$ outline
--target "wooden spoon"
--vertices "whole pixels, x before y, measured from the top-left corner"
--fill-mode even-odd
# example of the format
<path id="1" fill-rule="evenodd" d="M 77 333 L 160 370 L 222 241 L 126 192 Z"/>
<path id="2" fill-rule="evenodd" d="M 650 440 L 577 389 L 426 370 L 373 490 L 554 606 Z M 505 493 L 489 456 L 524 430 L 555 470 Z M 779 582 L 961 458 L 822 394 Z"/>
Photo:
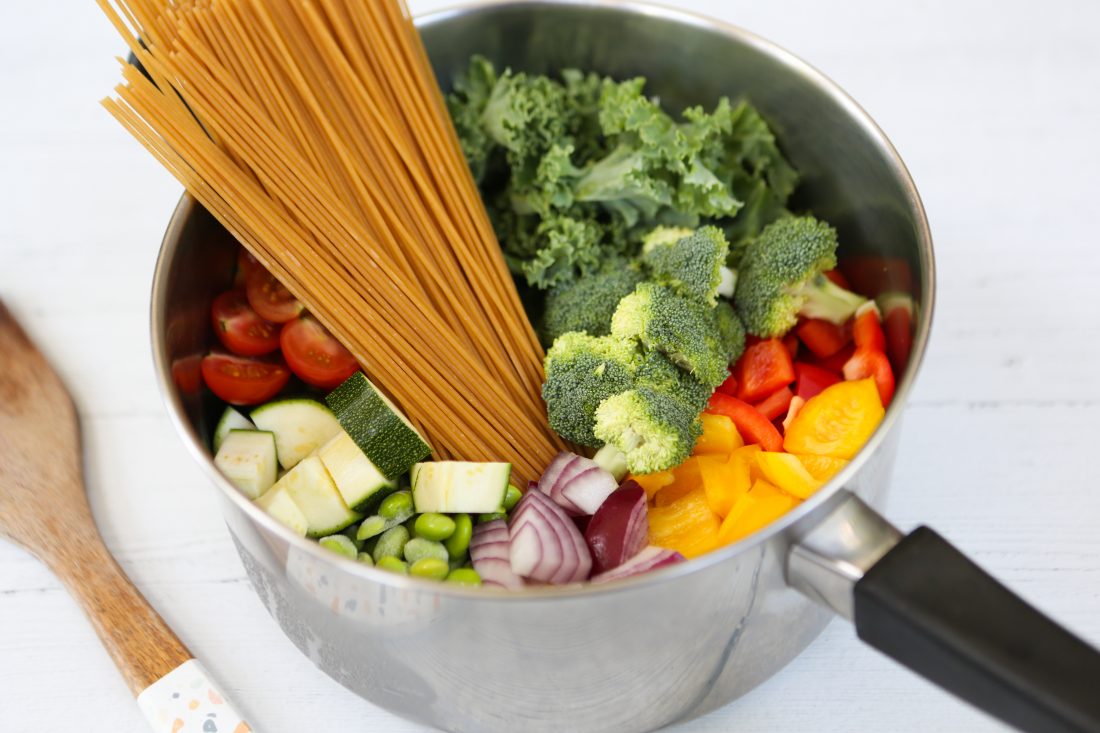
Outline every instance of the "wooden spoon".
<path id="1" fill-rule="evenodd" d="M 83 485 L 79 422 L 70 395 L 50 366 L 0 300 L 0 533 L 35 555 L 51 569 L 80 604 L 154 729 L 171 733 L 243 733 L 251 729 L 206 676 L 198 662 L 125 575 L 107 549 L 94 522 Z"/>

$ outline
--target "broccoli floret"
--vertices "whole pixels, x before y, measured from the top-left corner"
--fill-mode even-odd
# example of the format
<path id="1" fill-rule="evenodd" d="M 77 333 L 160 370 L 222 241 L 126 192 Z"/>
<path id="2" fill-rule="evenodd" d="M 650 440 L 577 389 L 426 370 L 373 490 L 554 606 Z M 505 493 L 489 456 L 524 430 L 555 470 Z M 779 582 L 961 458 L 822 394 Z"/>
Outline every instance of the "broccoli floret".
<path id="1" fill-rule="evenodd" d="M 745 348 L 745 332 L 744 327 L 732 306 L 727 301 L 719 301 L 713 312 L 720 336 L 720 342 L 724 350 L 728 364 L 733 364 L 740 358 Z"/>
<path id="2" fill-rule="evenodd" d="M 697 410 L 684 402 L 662 392 L 646 387 L 642 387 L 608 397 L 596 409 L 595 432 L 597 438 L 625 453 L 629 469 L 633 473 L 648 473 L 666 469 L 679 464 L 688 457 L 702 431 Z"/>
<path id="3" fill-rule="evenodd" d="M 685 230 L 659 227 L 644 239 L 641 260 L 652 274 L 654 280 L 671 288 L 681 295 L 699 298 L 713 306 L 717 301 L 718 289 L 722 281 L 722 272 L 729 250 L 729 245 L 722 231 L 716 227 L 706 226 L 673 240 L 674 234 Z"/>
<path id="4" fill-rule="evenodd" d="M 795 325 L 799 314 L 829 320 L 839 324 L 847 320 L 866 299 L 837 286 L 821 273 L 836 266 L 837 235 L 833 227 L 810 216 L 783 218 L 769 225 L 748 245 L 739 269 L 735 298 L 736 309 L 748 333 L 765 338 L 782 335 Z"/>
<path id="5" fill-rule="evenodd" d="M 551 428 L 565 439 L 585 446 L 598 447 L 603 443 L 594 435 L 594 415 L 597 408 L 606 398 L 632 388 L 637 356 L 637 351 L 631 342 L 608 336 L 594 337 L 583 333 L 571 332 L 559 337 L 547 353 L 545 361 L 546 378 L 542 390 Z"/>
<path id="6" fill-rule="evenodd" d="M 632 292 L 643 279 L 642 273 L 627 261 L 620 258 L 612 258 L 603 264 L 596 273 L 556 287 L 547 294 L 541 329 L 544 343 L 549 344 L 567 331 L 585 332 L 591 336 L 602 336 L 610 333 L 611 318 L 620 300 Z"/>
<path id="7" fill-rule="evenodd" d="M 649 351 L 642 356 L 636 370 L 635 381 L 636 387 L 648 387 L 677 398 L 689 405 L 698 412 L 704 409 L 714 388 L 702 383 L 690 374 L 676 366 L 669 358 L 659 351 Z"/>
<path id="8" fill-rule="evenodd" d="M 645 235 L 642 241 L 643 251 L 647 251 L 665 245 L 671 245 L 675 244 L 682 239 L 693 234 L 694 230 L 686 227 L 668 226 L 658 226 Z"/>
<path id="9" fill-rule="evenodd" d="M 642 282 L 632 293 L 621 300 L 612 318 L 611 333 L 617 337 L 637 339 L 648 350 L 662 351 L 676 364 L 689 372 L 700 382 L 711 387 L 717 387 L 725 378 L 728 364 L 722 346 L 722 338 L 711 308 L 696 299 L 682 298 L 669 289 L 651 282 Z"/>

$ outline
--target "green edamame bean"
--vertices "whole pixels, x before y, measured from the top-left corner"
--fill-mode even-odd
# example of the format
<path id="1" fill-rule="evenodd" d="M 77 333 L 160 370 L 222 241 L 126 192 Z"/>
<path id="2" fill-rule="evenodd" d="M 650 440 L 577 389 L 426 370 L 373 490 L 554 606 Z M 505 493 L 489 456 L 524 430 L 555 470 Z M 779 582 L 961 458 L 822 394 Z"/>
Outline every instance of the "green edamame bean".
<path id="1" fill-rule="evenodd" d="M 448 558 L 448 552 L 442 543 L 426 539 L 421 537 L 417 537 L 408 541 L 404 548 L 404 559 L 409 563 L 414 564 L 419 560 L 428 557 L 439 559 L 446 562 Z"/>
<path id="2" fill-rule="evenodd" d="M 452 518 L 443 514 L 428 512 L 417 517 L 415 524 L 415 534 L 425 539 L 435 541 L 444 541 L 455 532 L 456 524 Z"/>
<path id="3" fill-rule="evenodd" d="M 510 484 L 507 488 L 503 501 L 503 509 L 506 511 L 511 511 L 520 500 L 524 494 L 518 488 Z"/>
<path id="4" fill-rule="evenodd" d="M 373 553 L 373 558 L 377 566 L 382 558 L 389 557 L 402 558 L 405 545 L 409 540 L 409 532 L 403 525 L 399 525 L 386 531 L 379 539 Z"/>
<path id="5" fill-rule="evenodd" d="M 365 552 L 360 552 L 357 557 L 357 561 L 366 565 L 373 566 L 374 562 L 372 557 L 369 553 Z"/>
<path id="6" fill-rule="evenodd" d="M 324 548 L 348 558 L 353 559 L 356 557 L 358 551 L 353 542 L 348 538 L 341 534 L 337 534 L 324 537 L 319 540 L 319 544 Z"/>
<path id="7" fill-rule="evenodd" d="M 364 541 L 381 534 L 388 528 L 386 519 L 378 515 L 368 516 L 360 525 L 356 533 L 356 538 L 361 541 Z"/>
<path id="8" fill-rule="evenodd" d="M 456 514 L 453 518 L 455 527 L 453 532 L 446 540 L 444 544 L 451 559 L 458 559 L 464 557 L 466 553 L 470 543 L 472 532 L 472 521 L 468 514 Z"/>
<path id="9" fill-rule="evenodd" d="M 458 568 L 450 571 L 446 578 L 446 582 L 456 583 L 456 584 L 472 586 L 480 586 L 482 583 L 480 576 L 476 571 L 470 568 Z"/>
<path id="10" fill-rule="evenodd" d="M 411 492 L 407 491 L 399 491 L 392 494 L 382 501 L 378 510 L 379 515 L 388 520 L 395 520 L 399 522 L 405 521 L 413 512 L 413 502 Z"/>
<path id="11" fill-rule="evenodd" d="M 409 569 L 411 575 L 419 577 L 431 578 L 441 580 L 448 576 L 449 570 L 447 561 L 432 557 L 424 557 L 412 564 Z"/>
<path id="12" fill-rule="evenodd" d="M 489 513 L 483 513 L 478 515 L 478 523 L 480 524 L 502 519 L 507 520 L 507 513 L 502 507 L 495 512 Z"/>
<path id="13" fill-rule="evenodd" d="M 386 556 L 377 561 L 376 566 L 379 569 L 404 575 L 408 575 L 408 566 L 406 562 L 397 557 L 391 556 Z"/>
<path id="14" fill-rule="evenodd" d="M 363 541 L 358 539 L 358 525 L 352 524 L 340 533 L 347 537 L 355 546 L 360 551 L 362 548 Z"/>

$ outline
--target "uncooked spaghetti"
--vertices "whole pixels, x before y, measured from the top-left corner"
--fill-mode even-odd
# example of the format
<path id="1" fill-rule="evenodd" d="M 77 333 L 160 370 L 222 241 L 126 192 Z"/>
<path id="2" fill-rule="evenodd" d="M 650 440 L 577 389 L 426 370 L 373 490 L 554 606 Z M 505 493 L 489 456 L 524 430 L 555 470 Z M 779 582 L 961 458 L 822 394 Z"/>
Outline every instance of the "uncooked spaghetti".
<path id="1" fill-rule="evenodd" d="M 484 461 L 511 460 L 518 479 L 535 478 L 562 444 L 548 426 L 541 398 L 542 350 L 528 321 L 448 117 L 432 70 L 404 2 L 395 0 L 97 0 L 149 75 L 126 63 L 116 98 L 103 101 L 108 110 L 350 350 L 374 381 L 388 392 L 423 432 L 439 456 Z"/>

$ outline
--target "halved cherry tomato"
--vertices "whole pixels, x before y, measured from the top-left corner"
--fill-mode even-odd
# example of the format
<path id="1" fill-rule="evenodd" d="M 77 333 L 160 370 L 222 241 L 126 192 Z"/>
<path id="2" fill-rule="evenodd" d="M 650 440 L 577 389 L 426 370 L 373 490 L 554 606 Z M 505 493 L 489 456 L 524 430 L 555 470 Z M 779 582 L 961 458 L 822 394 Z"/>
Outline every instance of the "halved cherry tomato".
<path id="1" fill-rule="evenodd" d="M 734 370 L 738 383 L 738 399 L 751 403 L 762 399 L 794 381 L 795 377 L 791 355 L 780 339 L 768 339 L 749 346 L 736 364 Z"/>
<path id="2" fill-rule="evenodd" d="M 279 347 L 279 326 L 260 318 L 250 306 L 245 294 L 237 289 L 223 293 L 214 299 L 212 306 L 212 319 L 215 332 L 222 343 L 233 353 L 242 356 L 260 356 L 270 353 Z"/>
<path id="3" fill-rule="evenodd" d="M 280 359 L 260 360 L 224 354 L 210 354 L 202 359 L 201 368 L 203 379 L 214 394 L 225 401 L 237 405 L 250 405 L 262 403 L 274 397 L 286 384 L 290 376 L 290 372 Z"/>
<path id="4" fill-rule="evenodd" d="M 848 289 L 874 299 L 884 293 L 895 291 L 911 293 L 914 289 L 913 271 L 909 261 L 903 258 L 885 257 L 878 255 L 857 255 L 844 257 L 840 263 L 840 268 L 851 285 Z"/>
<path id="5" fill-rule="evenodd" d="M 873 378 L 883 406 L 888 406 L 895 391 L 895 380 L 890 363 L 885 354 L 881 351 L 860 348 L 856 350 L 852 357 L 845 364 L 842 370 L 846 381 L 855 381 L 868 378 Z"/>
<path id="6" fill-rule="evenodd" d="M 913 336 L 912 331 L 912 300 L 906 295 L 900 294 L 895 297 L 883 296 L 883 328 L 885 333 L 886 347 L 886 352 L 890 359 L 895 372 L 899 373 L 907 367 L 911 352 Z"/>
<path id="7" fill-rule="evenodd" d="M 819 359 L 828 358 L 843 349 L 851 340 L 851 334 L 846 325 L 838 325 L 823 319 L 805 319 L 800 322 L 795 331 L 805 346 Z"/>
<path id="8" fill-rule="evenodd" d="M 780 418 L 786 414 L 794 395 L 789 387 L 785 386 L 753 406 L 769 420 L 774 421 Z"/>
<path id="9" fill-rule="evenodd" d="M 758 444 L 765 450 L 774 451 L 782 450 L 783 438 L 773 424 L 753 406 L 741 400 L 722 393 L 717 392 L 711 396 L 705 411 L 713 414 L 724 415 L 730 418 L 747 445 Z"/>
<path id="10" fill-rule="evenodd" d="M 857 349 L 865 349 L 885 352 L 886 344 L 878 308 L 873 301 L 869 301 L 857 311 L 852 329 L 853 339 Z"/>
<path id="11" fill-rule="evenodd" d="M 183 357 L 172 362 L 171 371 L 173 382 L 182 393 L 189 395 L 197 393 L 202 386 L 201 366 L 202 356 L 195 354 Z"/>
<path id="12" fill-rule="evenodd" d="M 259 316 L 274 323 L 285 323 L 300 315 L 305 308 L 275 277 L 258 265 L 248 277 L 246 293 L 249 303 Z"/>
<path id="13" fill-rule="evenodd" d="M 257 260 L 246 248 L 239 247 L 233 286 L 239 288 L 244 288 L 247 284 L 249 275 L 256 269 L 262 269 Z"/>
<path id="14" fill-rule="evenodd" d="M 794 365 L 796 376 L 796 395 L 804 400 L 808 400 L 833 384 L 842 381 L 835 373 L 814 365 L 799 362 Z"/>
<path id="15" fill-rule="evenodd" d="M 732 372 L 731 372 L 723 382 L 717 389 L 718 391 L 731 396 L 736 396 L 738 388 L 738 384 L 737 379 Z"/>
<path id="16" fill-rule="evenodd" d="M 356 359 L 317 321 L 310 316 L 305 315 L 284 325 L 279 336 L 283 354 L 292 371 L 301 379 L 311 385 L 330 390 L 339 385 L 359 369 Z"/>

